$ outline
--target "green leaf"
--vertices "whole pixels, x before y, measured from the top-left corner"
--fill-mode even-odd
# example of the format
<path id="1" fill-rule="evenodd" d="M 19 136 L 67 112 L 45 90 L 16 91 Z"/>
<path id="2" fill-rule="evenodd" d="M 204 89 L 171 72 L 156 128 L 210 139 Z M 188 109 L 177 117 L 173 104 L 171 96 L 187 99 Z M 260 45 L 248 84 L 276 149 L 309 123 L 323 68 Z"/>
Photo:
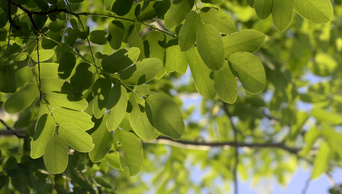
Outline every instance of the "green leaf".
<path id="1" fill-rule="evenodd" d="M 63 107 L 76 110 L 84 110 L 87 108 L 88 104 L 88 102 L 83 98 L 77 98 L 71 95 L 66 94 L 62 93 L 54 92 L 50 92 L 46 94 L 46 99 L 51 107 L 56 108 Z"/>
<path id="2" fill-rule="evenodd" d="M 218 71 L 214 71 L 214 79 L 215 83 L 214 87 L 219 97 L 225 102 L 231 104 L 235 103 L 237 99 L 238 95 L 238 84 L 236 78 L 233 74 L 227 62 L 226 61 L 222 68 Z"/>
<path id="3" fill-rule="evenodd" d="M 211 77 L 211 71 L 205 64 L 198 53 L 196 48 L 194 48 L 188 52 L 188 59 L 189 65 L 193 79 L 194 79 L 195 86 L 197 90 L 204 98 L 211 99 L 215 97 L 216 96 L 216 92 L 214 86 L 215 82 L 214 81 Z"/>
<path id="4" fill-rule="evenodd" d="M 144 47 L 144 43 L 140 36 L 139 35 L 139 30 L 137 30 L 137 26 L 136 28 L 133 24 L 130 29 L 129 28 L 130 33 L 127 39 L 128 43 L 130 47 L 136 47 L 140 49 L 140 53 L 139 58 L 140 60 L 144 58 L 145 58 Z"/>
<path id="5" fill-rule="evenodd" d="M 254 4 L 256 13 L 259 18 L 264 19 L 266 18 L 271 14 L 272 10 L 272 5 L 274 0 L 259 0 L 255 0 L 255 2 Z M 289 0 L 288 3 L 289 1 L 291 5 L 291 3 Z M 278 0 L 275 0 L 276 1 Z"/>
<path id="6" fill-rule="evenodd" d="M 29 82 L 24 88 L 10 96 L 6 101 L 4 104 L 4 108 L 6 112 L 12 114 L 17 113 L 25 109 L 31 105 L 35 99 L 35 98 L 39 96 L 39 91 L 37 86 L 35 82 Z"/>
<path id="7" fill-rule="evenodd" d="M 83 62 L 79 64 L 78 63 L 75 74 L 71 77 L 70 82 L 72 86 L 73 92 L 75 96 L 81 96 L 86 93 L 90 86 L 91 86 L 92 78 L 93 74 L 92 73 L 90 64 Z"/>
<path id="8" fill-rule="evenodd" d="M 63 172 L 64 172 L 67 167 L 68 163 L 68 146 L 64 138 L 59 135 L 56 135 L 51 137 L 46 145 L 44 158 L 44 162 L 47 169 L 50 173 L 55 174 L 59 174 Z"/>
<path id="9" fill-rule="evenodd" d="M 137 61 L 140 54 L 140 49 L 136 47 L 132 47 L 127 50 L 125 49 L 121 49 L 111 55 L 104 57 L 101 64 L 102 64 L 103 68 L 106 72 L 113 73 L 120 72 L 122 71 Z"/>
<path id="10" fill-rule="evenodd" d="M 54 92 L 70 92 L 70 84 L 64 80 L 58 78 L 50 77 L 43 77 L 45 78 L 41 78 L 41 91 L 45 93 Z"/>
<path id="11" fill-rule="evenodd" d="M 120 160 L 120 154 L 117 152 L 111 152 L 113 153 L 108 153 L 105 158 L 106 158 L 106 160 L 110 166 L 111 167 L 115 169 L 120 169 L 121 171 Z"/>
<path id="12" fill-rule="evenodd" d="M 138 85 L 149 82 L 150 81 L 154 78 L 163 67 L 162 63 L 159 59 L 155 58 L 148 58 L 141 61 L 136 62 L 135 64 L 126 69 L 120 74 L 120 78 L 122 82 L 123 83 L 127 85 Z"/>
<path id="13" fill-rule="evenodd" d="M 172 98 L 164 94 L 153 94 L 146 99 L 146 113 L 151 124 L 161 133 L 174 139 L 179 139 L 184 132 L 185 128 L 183 120 L 182 114 L 176 103 L 174 102 Z"/>
<path id="14" fill-rule="evenodd" d="M 91 116 L 84 112 L 77 111 L 63 108 L 57 108 L 53 111 L 53 115 L 57 123 L 61 125 L 62 124 L 66 124 L 71 123 L 85 131 L 92 128 L 94 125 L 94 124 L 91 119 Z"/>
<path id="15" fill-rule="evenodd" d="M 24 85 L 32 79 L 33 75 L 33 73 L 30 67 L 28 66 L 26 66 L 20 69 L 15 72 L 15 76 L 14 76 L 16 81 L 13 83 L 11 84 L 15 84 L 16 83 L 18 88 Z M 2 77 L 0 74 L 0 80 L 5 80 L 7 79 L 2 79 Z M 1 87 L 1 82 L 0 84 L 0 89 Z M 1 75 L 1 71 L 0 69 L 0 73 Z M 0 90 L 1 92 L 1 88 Z"/>
<path id="16" fill-rule="evenodd" d="M 311 112 L 312 116 L 313 116 L 319 121 L 327 122 L 333 124 L 337 125 L 342 124 L 342 115 L 339 113 L 329 112 L 321 108 L 316 107 L 314 108 L 313 108 Z"/>
<path id="17" fill-rule="evenodd" d="M 66 25 L 65 21 L 61 20 L 57 20 L 52 22 L 49 24 L 49 30 L 53 32 L 60 32 L 64 29 Z"/>
<path id="18" fill-rule="evenodd" d="M 313 126 L 312 128 L 305 133 L 305 137 L 304 137 L 306 144 L 304 148 L 299 152 L 300 156 L 306 157 L 309 153 L 312 148 L 313 145 L 319 136 L 320 135 L 320 131 L 317 128 L 317 126 Z"/>
<path id="19" fill-rule="evenodd" d="M 292 2 L 293 6 L 298 14 L 314 23 L 327 23 L 332 18 L 333 14 L 333 8 L 331 3 L 330 0 L 292 0 Z"/>
<path id="20" fill-rule="evenodd" d="M 58 70 L 58 74 L 60 78 L 65 79 L 69 77 L 71 73 L 74 68 L 76 63 L 76 59 L 74 54 L 70 52 L 64 52 L 61 56 L 59 62 Z"/>
<path id="21" fill-rule="evenodd" d="M 15 72 L 13 68 L 14 67 L 9 65 L 5 65 L 1 67 L 0 68 L 0 91 L 3 92 L 8 93 L 12 93 L 16 91 L 17 87 L 16 80 L 16 76 Z"/>
<path id="22" fill-rule="evenodd" d="M 234 53 L 237 52 L 254 52 L 258 50 L 261 47 L 265 40 L 265 35 L 261 32 L 255 30 L 249 29 L 245 30 L 243 30 L 239 32 L 237 32 L 223 38 L 223 42 L 225 51 L 225 57 L 228 58 Z"/>
<path id="23" fill-rule="evenodd" d="M 113 88 L 111 89 L 108 100 L 107 107 L 110 111 L 106 124 L 109 131 L 112 131 L 116 129 L 119 125 L 123 119 L 125 115 L 127 106 L 127 92 L 125 88 L 120 84 L 115 84 Z"/>
<path id="24" fill-rule="evenodd" d="M 335 73 L 337 69 L 338 65 L 337 61 L 331 56 L 327 54 L 321 53 L 317 53 L 315 56 L 315 57 L 314 61 L 309 63 L 308 66 L 311 71 L 312 72 L 316 75 L 324 77 L 327 76 L 329 76 Z"/>
<path id="25" fill-rule="evenodd" d="M 35 127 L 35 132 L 33 137 L 31 140 L 31 149 L 30 156 L 34 159 L 38 158 L 44 155 L 46 146 L 49 140 L 54 134 L 56 126 L 55 122 L 53 118 L 50 114 L 50 110 L 48 109 L 46 104 L 41 104 L 40 107 L 38 118 Z"/>
<path id="26" fill-rule="evenodd" d="M 135 93 L 131 93 L 129 99 L 129 100 L 131 103 L 133 108 L 130 114 L 130 122 L 131 126 L 134 130 L 134 131 L 141 139 L 149 141 L 154 139 L 158 136 L 155 135 L 155 129 L 150 122 L 145 112 L 141 112 L 141 111 L 137 102 Z"/>
<path id="27" fill-rule="evenodd" d="M 109 79 L 107 78 L 98 78 L 94 84 L 93 89 L 93 97 L 94 95 L 93 102 L 93 109 L 94 117 L 98 119 L 102 117 L 104 114 L 106 110 L 106 107 L 109 95 L 111 88 L 111 83 Z"/>
<path id="28" fill-rule="evenodd" d="M 201 17 L 196 12 L 192 11 L 191 12 L 187 14 L 184 25 L 182 27 L 179 33 L 178 39 L 179 43 L 179 47 L 182 52 L 187 51 L 191 49 L 194 45 L 196 41 L 196 35 L 198 26 L 201 24 Z M 168 56 L 168 53 L 166 53 L 166 56 Z M 174 58 L 172 59 L 176 59 L 178 58 Z"/>
<path id="29" fill-rule="evenodd" d="M 110 22 L 108 26 L 108 30 L 109 36 L 108 34 L 108 39 L 110 46 L 114 49 L 119 49 L 121 46 L 121 42 L 122 42 L 125 31 L 125 27 L 124 26 L 120 21 L 115 21 Z"/>
<path id="30" fill-rule="evenodd" d="M 342 134 L 336 131 L 336 129 L 331 127 L 330 125 L 323 124 L 322 127 L 321 133 L 329 142 L 329 144 L 334 152 L 336 152 L 341 158 L 342 154 Z"/>
<path id="31" fill-rule="evenodd" d="M 130 10 L 133 4 L 134 0 L 114 0 L 114 2 L 111 10 L 115 13 L 120 16 L 123 16 L 127 14 Z"/>
<path id="32" fill-rule="evenodd" d="M 200 15 L 202 20 L 205 24 L 209 24 L 213 26 L 221 33 L 226 34 L 230 34 L 237 31 L 236 27 L 233 21 L 231 20 L 229 15 L 223 11 L 218 11 L 218 10 L 214 8 L 205 7 L 201 9 Z"/>
<path id="33" fill-rule="evenodd" d="M 177 72 L 184 74 L 186 73 L 187 67 L 187 60 L 186 56 L 187 56 L 185 52 L 181 52 L 181 51 L 178 45 L 174 45 L 169 47 L 166 49 L 165 70 L 167 73 L 176 71 Z"/>
<path id="34" fill-rule="evenodd" d="M 155 32 L 151 32 L 146 36 L 146 40 L 148 43 L 149 52 L 147 57 L 152 58 L 157 58 L 161 60 L 162 61 L 164 61 L 164 54 L 165 50 L 163 46 L 165 46 L 162 44 L 165 44 L 165 36 L 162 32 L 158 31 L 153 31 Z"/>
<path id="35" fill-rule="evenodd" d="M 108 131 L 106 126 L 107 116 L 105 115 L 101 121 L 101 123 L 91 135 L 92 138 L 94 143 L 94 149 L 90 152 L 89 153 L 89 157 L 94 163 L 96 162 L 100 162 L 104 158 L 111 148 L 113 143 L 113 140 L 112 133 Z"/>
<path id="36" fill-rule="evenodd" d="M 276 0 L 273 2 L 272 15 L 273 21 L 275 26 L 278 31 L 282 32 L 288 28 L 291 23 L 294 11 L 293 12 L 293 7 L 291 1 L 287 0 Z"/>
<path id="37" fill-rule="evenodd" d="M 92 139 L 92 138 L 88 133 L 84 131 L 84 129 L 79 127 L 76 125 L 72 123 L 59 123 L 59 127 L 58 132 L 60 136 L 64 137 L 64 138 L 69 146 L 76 150 L 80 152 L 89 152 L 94 149 L 94 145 Z"/>
<path id="38" fill-rule="evenodd" d="M 264 89 L 266 82 L 266 76 L 265 71 L 263 65 L 258 57 L 250 53 L 246 52 L 239 52 L 235 53 L 229 57 L 229 61 L 232 65 L 232 69 L 237 77 L 238 77 L 244 88 L 249 92 L 255 94 L 260 92 Z"/>
<path id="39" fill-rule="evenodd" d="M 41 62 L 46 61 L 50 59 L 55 55 L 55 51 L 51 49 L 47 49 L 43 50 L 44 49 L 39 49 L 39 62 Z M 38 62 L 38 53 L 36 50 L 32 52 L 31 55 L 32 60 L 35 60 L 33 61 Z"/>
<path id="40" fill-rule="evenodd" d="M 203 24 L 198 27 L 196 38 L 197 42 L 197 46 L 198 52 L 205 64 L 212 70 L 218 70 L 223 66 L 225 58 L 225 52 L 222 39 L 220 34 L 218 30 L 216 28 L 209 24 Z"/>
<path id="41" fill-rule="evenodd" d="M 90 41 L 96 44 L 103 45 L 107 43 L 107 36 L 106 38 L 107 32 L 103 30 L 95 30 L 90 33 Z"/>
<path id="42" fill-rule="evenodd" d="M 189 13 L 194 5 L 194 0 L 174 0 L 176 1 L 172 1 L 171 4 L 170 8 L 166 13 L 164 19 L 165 25 L 167 28 L 171 28 L 175 27 L 183 21 L 188 13 Z"/>
<path id="43" fill-rule="evenodd" d="M 40 76 L 41 78 L 46 77 L 58 77 L 58 70 L 59 64 L 55 63 L 40 63 Z M 39 69 L 37 64 L 35 67 L 35 71 L 38 76 L 39 74 Z"/>
<path id="44" fill-rule="evenodd" d="M 331 154 L 331 150 L 327 142 L 322 142 L 322 144 L 321 144 L 317 155 L 314 161 L 313 168 L 311 176 L 311 179 L 315 179 L 317 178 L 328 169 L 329 159 Z"/>
<path id="45" fill-rule="evenodd" d="M 119 152 L 120 156 L 120 161 L 121 169 L 123 169 L 128 168 L 131 176 L 134 176 L 138 174 L 141 168 L 143 160 L 143 150 L 142 145 L 140 140 L 137 136 L 132 133 L 122 130 L 118 129 L 114 131 L 113 139 L 113 143 L 115 150 Z"/>

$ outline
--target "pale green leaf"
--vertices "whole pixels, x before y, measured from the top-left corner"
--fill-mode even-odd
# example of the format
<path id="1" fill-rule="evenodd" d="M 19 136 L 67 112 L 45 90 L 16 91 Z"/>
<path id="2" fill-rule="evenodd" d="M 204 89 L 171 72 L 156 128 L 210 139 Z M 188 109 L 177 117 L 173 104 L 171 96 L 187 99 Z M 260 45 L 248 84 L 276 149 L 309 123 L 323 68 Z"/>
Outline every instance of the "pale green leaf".
<path id="1" fill-rule="evenodd" d="M 54 134 L 56 127 L 55 121 L 54 120 L 50 113 L 49 109 L 48 109 L 46 104 L 41 104 L 40 107 L 39 111 L 39 115 L 35 126 L 35 132 L 33 137 L 31 140 L 31 147 L 30 156 L 34 159 L 41 157 L 45 153 L 45 149 L 46 145 L 49 140 Z"/>
<path id="2" fill-rule="evenodd" d="M 139 173 L 140 170 L 142 165 L 143 159 L 143 150 L 142 145 L 140 140 L 137 136 L 132 133 L 122 130 L 118 129 L 114 131 L 113 139 L 113 143 L 115 150 L 119 152 L 120 156 L 120 161 L 121 169 L 123 169 L 128 168 L 131 176 L 134 176 Z"/>
<path id="3" fill-rule="evenodd" d="M 315 107 L 317 108 L 313 108 L 311 112 L 312 116 L 314 116 L 318 121 L 329 122 L 329 123 L 337 125 L 338 124 L 342 124 L 342 115 L 339 113 L 329 112 L 326 110 L 321 108 Z"/>
<path id="4" fill-rule="evenodd" d="M 11 85 L 16 84 L 18 88 L 24 85 L 32 79 L 33 75 L 33 73 L 30 67 L 28 66 L 26 66 L 20 69 L 15 72 L 15 76 L 12 77 L 17 81 L 11 80 L 12 81 Z M 0 74 L 0 80 L 5 80 L 7 79 L 2 79 L 2 77 Z M 7 84 L 10 84 L 10 82 L 7 82 Z M 0 83 L 0 87 L 1 89 L 1 85 Z M 0 73 L 1 75 L 1 71 Z"/>
<path id="5" fill-rule="evenodd" d="M 50 59 L 55 55 L 55 51 L 51 49 L 47 49 L 43 50 L 44 49 L 39 49 L 39 61 L 41 62 L 46 61 Z M 32 60 L 35 60 L 33 61 L 38 62 L 38 54 L 37 50 L 36 50 L 32 52 L 31 55 Z"/>
<path id="6" fill-rule="evenodd" d="M 214 8 L 205 7 L 201 9 L 200 15 L 202 20 L 205 24 L 209 24 L 215 27 L 220 33 L 225 34 L 230 34 L 237 31 L 236 27 L 233 21 L 231 20 L 229 15 L 224 11 L 220 11 Z"/>
<path id="7" fill-rule="evenodd" d="M 135 64 L 126 69 L 120 74 L 120 78 L 122 82 L 123 83 L 127 85 L 138 85 L 149 82 L 150 81 L 154 78 L 163 67 L 162 63 L 159 59 L 155 58 L 148 58 L 141 61 L 136 62 Z"/>
<path id="8" fill-rule="evenodd" d="M 293 6 L 298 14 L 314 23 L 327 23 L 332 18 L 333 14 L 333 8 L 331 3 L 330 0 L 292 0 L 292 2 Z"/>
<path id="9" fill-rule="evenodd" d="M 249 29 L 245 30 L 243 30 L 239 32 L 237 32 L 223 38 L 224 47 L 225 51 L 225 57 L 228 58 L 234 53 L 237 52 L 254 52 L 258 50 L 261 47 L 265 40 L 265 35 L 261 32 L 255 30 Z"/>
<path id="10" fill-rule="evenodd" d="M 83 98 L 77 98 L 71 95 L 66 94 L 62 93 L 54 92 L 50 92 L 46 94 L 46 99 L 49 103 L 51 107 L 56 108 L 63 107 L 76 110 L 85 110 L 88 106 L 88 102 Z"/>
<path id="11" fill-rule="evenodd" d="M 216 92 L 214 86 L 215 83 L 211 76 L 211 72 L 212 72 L 205 64 L 198 53 L 196 48 L 194 48 L 188 52 L 188 59 L 189 65 L 193 79 L 194 79 L 195 86 L 197 90 L 204 98 L 211 99 L 215 97 L 216 96 Z"/>
<path id="12" fill-rule="evenodd" d="M 314 161 L 313 168 L 311 176 L 311 179 L 315 179 L 317 178 L 328 169 L 328 166 L 331 153 L 331 150 L 327 142 L 322 142 L 322 144 L 321 144 L 317 155 Z"/>
<path id="13" fill-rule="evenodd" d="M 203 24 L 198 27 L 196 38 L 198 52 L 205 64 L 212 70 L 218 70 L 223 66 L 225 58 L 225 51 L 222 38 L 219 32 L 216 28 L 209 24 Z"/>
<path id="14" fill-rule="evenodd" d="M 233 74 L 227 62 L 226 61 L 222 68 L 218 71 L 214 71 L 214 79 L 215 83 L 214 87 L 218 95 L 223 101 L 227 103 L 232 104 L 237 100 L 238 94 L 238 85 L 236 77 Z"/>
<path id="15" fill-rule="evenodd" d="M 77 126 L 72 123 L 59 123 L 59 125 L 58 134 L 64 138 L 70 147 L 80 152 L 90 152 L 94 147 L 93 141 L 91 136 L 81 128 Z"/>
<path id="16" fill-rule="evenodd" d="M 46 145 L 44 158 L 44 162 L 47 169 L 50 173 L 55 174 L 59 174 L 63 172 L 64 172 L 67 167 L 68 163 L 68 146 L 64 138 L 59 135 L 56 135 L 51 137 Z"/>
<path id="17" fill-rule="evenodd" d="M 186 53 L 181 51 L 178 45 L 174 45 L 169 47 L 166 50 L 165 70 L 167 73 L 176 71 L 177 72 L 184 74 L 186 73 L 187 67 L 188 66 L 187 63 Z"/>
<path id="18" fill-rule="evenodd" d="M 110 113 L 106 122 L 106 125 L 109 131 L 112 131 L 116 129 L 119 125 L 123 119 L 125 115 L 127 106 L 127 99 L 128 101 L 127 93 L 126 89 L 120 84 L 115 84 L 113 88 L 111 90 L 109 95 L 109 99 L 107 105 L 107 109 L 109 109 Z"/>
<path id="19" fill-rule="evenodd" d="M 94 124 L 91 119 L 91 116 L 84 112 L 78 111 L 62 108 L 55 108 L 57 109 L 53 110 L 53 115 L 57 123 L 61 125 L 62 124 L 70 123 L 75 125 L 85 131 L 93 127 L 95 125 Z"/>
<path id="20" fill-rule="evenodd" d="M 287 0 L 274 0 L 273 5 L 272 11 L 272 15 L 273 21 L 275 26 L 278 31 L 282 32 L 288 28 L 291 23 L 294 11 L 293 8 L 291 1 Z"/>
<path id="21" fill-rule="evenodd" d="M 171 6 L 167 12 L 166 13 L 164 19 L 165 25 L 167 28 L 171 28 L 175 27 L 183 21 L 188 13 L 189 13 L 194 5 L 194 0 L 177 0 L 171 2 Z"/>
<path id="22" fill-rule="evenodd" d="M 131 126 L 136 134 L 142 139 L 145 140 L 149 141 L 155 139 L 156 137 L 155 133 L 155 129 L 150 122 L 145 112 L 141 112 L 141 111 L 137 102 L 135 93 L 131 93 L 129 99 L 132 105 L 132 110 L 130 114 L 130 118 L 129 118 Z"/>
<path id="23" fill-rule="evenodd" d="M 6 112 L 12 114 L 17 113 L 23 110 L 31 105 L 35 99 L 35 98 L 39 96 L 39 91 L 36 83 L 34 82 L 29 82 L 24 88 L 10 96 L 5 102 L 4 104 L 4 108 Z"/>
<path id="24" fill-rule="evenodd" d="M 39 67 L 38 69 L 38 63 L 35 67 L 35 71 L 37 75 L 41 74 L 40 75 L 41 78 L 46 77 L 58 77 L 58 70 L 59 64 L 55 63 L 40 63 L 40 68 Z M 40 69 L 40 73 L 39 72 L 39 68 Z"/>
<path id="25" fill-rule="evenodd" d="M 155 94 L 148 97 L 145 104 L 146 108 L 146 113 L 151 124 L 161 133 L 174 139 L 179 139 L 184 132 L 185 128 L 183 120 L 182 114 L 176 103 L 174 102 L 172 98 L 164 94 Z"/>
<path id="26" fill-rule="evenodd" d="M 196 12 L 192 11 L 191 12 L 187 14 L 184 25 L 182 27 L 179 33 L 178 39 L 179 43 L 179 47 L 182 52 L 187 51 L 191 49 L 194 45 L 196 41 L 196 34 L 198 26 L 201 24 L 201 17 Z M 168 56 L 168 53 L 166 53 L 166 56 Z M 172 59 L 176 59 L 178 58 L 174 58 Z"/>
<path id="27" fill-rule="evenodd" d="M 274 1 L 278 1 L 276 0 L 255 0 L 254 4 L 256 13 L 259 18 L 264 19 L 268 17 L 271 14 L 272 10 L 272 3 L 273 5 Z M 289 1 L 291 5 L 291 3 L 289 0 L 288 3 Z"/>
<path id="28" fill-rule="evenodd" d="M 232 66 L 232 69 L 234 73 L 239 79 L 245 89 L 249 92 L 254 94 L 259 93 L 264 89 L 266 82 L 266 76 L 265 71 L 263 65 L 258 57 L 250 53 L 246 52 L 239 52 L 235 53 L 229 57 L 229 61 Z"/>
<path id="29" fill-rule="evenodd" d="M 89 157 L 92 161 L 93 162 L 100 162 L 106 155 L 111 148 L 113 143 L 112 133 L 108 131 L 106 126 L 107 116 L 105 115 L 101 121 L 101 123 L 95 130 L 91 135 L 92 138 L 94 143 L 94 149 L 90 152 L 89 153 Z"/>

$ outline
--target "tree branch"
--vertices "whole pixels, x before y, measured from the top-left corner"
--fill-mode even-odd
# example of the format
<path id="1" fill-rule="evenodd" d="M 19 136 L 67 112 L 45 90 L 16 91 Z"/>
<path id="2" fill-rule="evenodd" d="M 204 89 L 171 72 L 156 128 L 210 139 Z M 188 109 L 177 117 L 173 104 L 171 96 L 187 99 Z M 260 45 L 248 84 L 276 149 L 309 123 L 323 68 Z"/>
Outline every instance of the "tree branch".
<path id="1" fill-rule="evenodd" d="M 26 130 L 14 130 L 6 124 L 4 120 L 0 119 L 0 122 L 4 125 L 6 129 L 4 130 L 0 130 L 0 136 L 10 136 L 14 135 L 19 138 L 24 138 L 26 136 L 25 131 Z"/>
<path id="2" fill-rule="evenodd" d="M 268 143 L 248 143 L 231 141 L 219 142 L 206 142 L 202 141 L 200 142 L 196 141 L 180 140 L 174 140 L 168 137 L 160 136 L 155 140 L 149 141 L 143 141 L 144 143 L 151 144 L 165 144 L 185 149 L 199 149 L 208 150 L 215 147 L 221 147 L 226 149 L 231 148 L 236 148 L 234 147 L 241 148 L 262 149 L 280 149 L 288 152 L 294 154 L 296 154 L 302 149 L 298 148 L 289 147 L 285 145 L 283 144 L 285 143 L 276 143 L 272 142 Z"/>

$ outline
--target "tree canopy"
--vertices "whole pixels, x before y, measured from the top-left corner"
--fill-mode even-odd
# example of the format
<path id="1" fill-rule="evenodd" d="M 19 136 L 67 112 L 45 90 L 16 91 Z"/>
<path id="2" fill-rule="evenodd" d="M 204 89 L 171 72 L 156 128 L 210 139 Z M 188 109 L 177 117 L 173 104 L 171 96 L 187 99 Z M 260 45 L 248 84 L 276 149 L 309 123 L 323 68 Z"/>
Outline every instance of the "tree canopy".
<path id="1" fill-rule="evenodd" d="M 342 76 L 341 72 L 342 50 L 342 0 L 105 0 L 101 1 L 65 0 L 0 0 L 0 119 L 2 126 L 0 141 L 0 193 L 140 193 L 145 191 L 172 193 L 208 192 L 213 193 L 232 191 L 238 194 L 237 183 L 240 179 L 258 182 L 271 178 L 284 185 L 299 167 L 308 166 L 312 168 L 311 179 L 315 179 L 323 175 L 327 176 L 342 163 Z M 330 193 L 341 193 L 342 188 L 333 184 Z"/>

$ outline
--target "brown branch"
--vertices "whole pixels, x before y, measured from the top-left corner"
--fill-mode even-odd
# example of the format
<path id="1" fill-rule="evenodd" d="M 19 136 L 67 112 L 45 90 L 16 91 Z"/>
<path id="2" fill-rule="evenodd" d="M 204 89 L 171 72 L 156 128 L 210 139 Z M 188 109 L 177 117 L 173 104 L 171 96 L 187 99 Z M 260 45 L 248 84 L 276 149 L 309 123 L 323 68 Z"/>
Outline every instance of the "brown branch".
<path id="1" fill-rule="evenodd" d="M 0 136 L 10 136 L 14 135 L 19 138 L 24 138 L 25 136 L 25 130 L 14 130 L 10 127 L 8 126 L 4 120 L 0 119 L 0 122 L 4 125 L 6 129 L 4 130 L 0 130 Z"/>
<path id="2" fill-rule="evenodd" d="M 200 141 L 202 142 L 183 140 L 174 140 L 168 137 L 160 136 L 155 140 L 149 141 L 143 141 L 144 143 L 153 144 L 166 144 L 171 145 L 176 147 L 192 149 L 192 148 L 196 149 L 200 148 L 205 149 L 210 149 L 215 147 L 230 148 L 234 148 L 236 147 L 241 148 L 262 149 L 280 149 L 288 152 L 294 154 L 296 154 L 302 149 L 298 148 L 289 147 L 285 145 L 283 144 L 285 143 L 277 143 L 273 142 L 267 143 L 248 143 L 231 141 L 219 142 L 208 142 Z"/>

